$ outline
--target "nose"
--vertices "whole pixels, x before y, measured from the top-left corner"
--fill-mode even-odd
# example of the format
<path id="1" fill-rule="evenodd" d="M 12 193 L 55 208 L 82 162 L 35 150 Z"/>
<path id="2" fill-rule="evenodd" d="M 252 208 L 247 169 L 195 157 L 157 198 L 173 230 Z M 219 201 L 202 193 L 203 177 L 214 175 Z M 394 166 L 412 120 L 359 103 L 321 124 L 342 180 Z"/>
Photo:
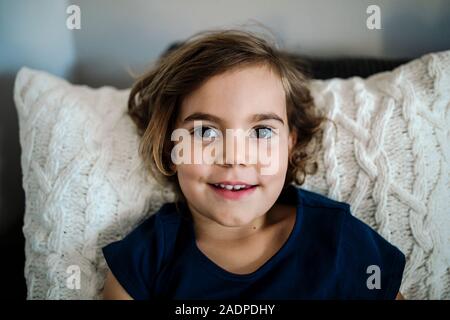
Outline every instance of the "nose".
<path id="1" fill-rule="evenodd" d="M 238 136 L 233 135 L 228 137 L 224 139 L 224 144 L 222 149 L 222 153 L 218 157 L 218 164 L 225 167 L 230 167 L 236 165 L 245 166 L 249 165 L 249 148 L 248 139 L 243 135 L 236 135 Z"/>
<path id="2" fill-rule="evenodd" d="M 225 167 L 231 167 L 235 165 L 237 165 L 246 166 L 247 164 L 245 157 L 245 155 L 238 151 L 233 154 L 232 152 L 225 152 L 223 162 L 219 164 Z"/>

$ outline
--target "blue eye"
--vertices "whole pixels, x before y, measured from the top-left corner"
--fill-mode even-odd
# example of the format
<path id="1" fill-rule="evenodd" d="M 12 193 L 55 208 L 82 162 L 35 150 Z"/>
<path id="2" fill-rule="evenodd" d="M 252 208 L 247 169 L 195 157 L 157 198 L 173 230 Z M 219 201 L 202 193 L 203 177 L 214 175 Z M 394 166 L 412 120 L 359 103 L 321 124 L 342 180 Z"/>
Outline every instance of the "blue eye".
<path id="1" fill-rule="evenodd" d="M 266 127 L 258 127 L 260 128 L 256 128 L 252 129 L 251 135 L 249 135 L 253 138 L 264 139 L 269 139 L 273 136 L 273 132 L 272 128 Z"/>
<path id="2" fill-rule="evenodd" d="M 201 139 L 205 139 L 210 140 L 220 137 L 220 132 L 217 132 L 219 131 L 215 129 L 210 127 L 205 127 L 199 126 L 195 128 L 194 127 L 193 133 L 195 138 Z"/>

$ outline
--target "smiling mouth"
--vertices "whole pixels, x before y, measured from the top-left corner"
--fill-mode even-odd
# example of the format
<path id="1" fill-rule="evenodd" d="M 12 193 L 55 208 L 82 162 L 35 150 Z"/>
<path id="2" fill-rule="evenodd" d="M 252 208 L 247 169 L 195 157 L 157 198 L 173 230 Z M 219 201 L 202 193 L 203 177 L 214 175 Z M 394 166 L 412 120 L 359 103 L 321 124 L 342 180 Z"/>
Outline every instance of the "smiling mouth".
<path id="1" fill-rule="evenodd" d="M 212 188 L 215 193 L 224 198 L 232 200 L 237 200 L 249 195 L 253 193 L 253 191 L 260 185 L 255 185 L 243 183 L 207 183 Z"/>
<path id="2" fill-rule="evenodd" d="M 231 191 L 238 191 L 247 190 L 255 187 L 259 185 L 248 184 L 246 183 L 207 183 L 211 186 L 217 189 L 221 189 Z"/>

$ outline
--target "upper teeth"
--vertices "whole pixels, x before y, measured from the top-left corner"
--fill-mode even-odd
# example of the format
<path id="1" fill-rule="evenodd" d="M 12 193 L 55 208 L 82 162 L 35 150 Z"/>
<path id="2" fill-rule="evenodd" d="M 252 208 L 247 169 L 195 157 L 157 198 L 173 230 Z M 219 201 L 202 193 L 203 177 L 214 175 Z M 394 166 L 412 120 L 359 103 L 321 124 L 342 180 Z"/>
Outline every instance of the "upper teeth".
<path id="1" fill-rule="evenodd" d="M 215 184 L 216 187 L 219 187 L 224 188 L 228 190 L 238 190 L 248 187 L 245 185 L 233 185 L 219 184 Z"/>

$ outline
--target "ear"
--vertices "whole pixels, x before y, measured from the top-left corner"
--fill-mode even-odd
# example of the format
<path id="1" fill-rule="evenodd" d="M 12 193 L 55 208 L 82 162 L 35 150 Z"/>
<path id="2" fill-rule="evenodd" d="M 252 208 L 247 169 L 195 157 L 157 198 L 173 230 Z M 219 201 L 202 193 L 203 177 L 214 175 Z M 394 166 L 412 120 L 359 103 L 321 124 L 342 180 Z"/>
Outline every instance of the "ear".
<path id="1" fill-rule="evenodd" d="M 293 130 L 291 130 L 289 134 L 289 140 L 288 144 L 289 152 L 290 153 L 292 149 L 295 145 L 297 141 L 297 132 Z"/>

